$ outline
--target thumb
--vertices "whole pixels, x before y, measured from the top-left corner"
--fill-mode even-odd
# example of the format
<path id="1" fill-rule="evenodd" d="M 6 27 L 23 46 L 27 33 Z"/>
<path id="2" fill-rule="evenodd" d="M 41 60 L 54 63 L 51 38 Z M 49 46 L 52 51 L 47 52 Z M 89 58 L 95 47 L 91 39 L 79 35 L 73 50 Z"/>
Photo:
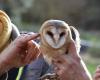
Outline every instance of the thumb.
<path id="1" fill-rule="evenodd" d="M 75 54 L 73 55 L 77 54 L 77 51 L 76 46 L 74 41 L 72 40 L 69 45 L 69 53 L 71 54 Z"/>
<path id="2" fill-rule="evenodd" d="M 31 35 L 26 34 L 24 38 L 23 36 L 23 43 L 25 43 L 31 40 L 35 39 L 40 36 L 38 33 L 33 33 L 35 34 L 29 34 Z"/>

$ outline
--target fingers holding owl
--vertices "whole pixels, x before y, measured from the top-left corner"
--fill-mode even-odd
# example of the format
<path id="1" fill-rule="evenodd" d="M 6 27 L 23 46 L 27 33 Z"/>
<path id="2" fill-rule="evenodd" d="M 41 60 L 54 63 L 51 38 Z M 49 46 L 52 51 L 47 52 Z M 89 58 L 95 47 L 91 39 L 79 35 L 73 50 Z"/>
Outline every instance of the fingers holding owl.
<path id="1" fill-rule="evenodd" d="M 98 65 L 95 73 L 94 76 L 93 75 L 94 80 L 100 80 L 100 64 L 99 67 Z"/>
<path id="2" fill-rule="evenodd" d="M 80 47 L 80 39 L 78 30 L 72 26 L 69 26 L 66 22 L 59 20 L 49 20 L 45 22 L 44 22 L 42 26 L 41 25 L 40 33 L 41 37 L 40 38 L 40 45 L 41 51 L 43 55 L 45 61 L 50 65 L 54 65 L 54 70 L 56 74 L 57 74 L 60 79 L 61 80 L 91 80 L 91 77 L 84 63 L 79 55 Z"/>
<path id="3" fill-rule="evenodd" d="M 82 64 L 81 59 L 79 56 L 79 55 L 76 50 L 75 44 L 73 41 L 70 43 L 69 52 L 67 55 L 63 54 L 64 55 L 60 54 L 59 54 L 55 56 L 54 55 L 52 62 L 54 66 L 54 70 L 56 74 L 57 74 L 60 79 L 61 80 L 91 80 L 90 74 L 89 76 L 87 72 L 84 68 L 84 65 Z"/>

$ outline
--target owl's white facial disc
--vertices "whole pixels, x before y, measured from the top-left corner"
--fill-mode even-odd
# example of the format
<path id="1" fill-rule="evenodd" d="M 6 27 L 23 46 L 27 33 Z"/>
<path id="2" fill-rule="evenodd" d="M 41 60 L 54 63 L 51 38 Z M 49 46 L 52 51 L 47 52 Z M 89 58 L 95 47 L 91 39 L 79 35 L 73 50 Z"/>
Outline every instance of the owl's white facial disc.
<path id="1" fill-rule="evenodd" d="M 53 26 L 51 26 L 46 32 L 45 30 L 44 38 L 46 42 L 47 42 L 50 47 L 51 45 L 51 47 L 56 49 L 62 47 L 65 43 L 68 36 L 68 30 L 63 28 L 59 28 L 61 27 L 57 28 Z"/>

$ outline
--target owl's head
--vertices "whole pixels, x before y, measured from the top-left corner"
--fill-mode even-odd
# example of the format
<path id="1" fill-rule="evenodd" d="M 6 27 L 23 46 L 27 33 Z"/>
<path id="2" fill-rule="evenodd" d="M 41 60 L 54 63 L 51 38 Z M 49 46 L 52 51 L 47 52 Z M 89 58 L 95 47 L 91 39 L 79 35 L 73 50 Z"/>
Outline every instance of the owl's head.
<path id="1" fill-rule="evenodd" d="M 67 23 L 63 22 L 65 21 L 57 20 L 49 20 L 45 22 L 44 22 L 42 26 L 41 27 L 40 32 L 42 45 L 43 44 L 47 46 L 49 46 L 55 49 L 61 48 L 64 44 L 67 44 L 65 43 L 71 40 L 71 32 L 70 28 Z"/>

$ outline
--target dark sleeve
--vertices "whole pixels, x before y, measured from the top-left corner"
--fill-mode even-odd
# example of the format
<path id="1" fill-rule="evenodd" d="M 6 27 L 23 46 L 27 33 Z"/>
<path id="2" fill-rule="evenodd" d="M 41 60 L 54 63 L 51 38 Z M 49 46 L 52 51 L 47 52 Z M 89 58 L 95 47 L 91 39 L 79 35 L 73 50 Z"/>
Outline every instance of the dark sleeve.
<path id="1" fill-rule="evenodd" d="M 41 57 L 39 58 L 35 61 L 34 61 L 30 64 L 25 67 L 24 66 L 24 70 L 20 79 L 21 80 L 39 80 L 40 77 L 44 74 L 46 74 L 44 73 L 48 70 L 48 66 L 44 64 L 46 63 L 45 62 L 43 58 L 44 57 Z"/>
<path id="2" fill-rule="evenodd" d="M 8 76 L 8 74 L 6 73 L 4 74 L 1 76 L 0 75 L 0 80 L 7 80 Z"/>

